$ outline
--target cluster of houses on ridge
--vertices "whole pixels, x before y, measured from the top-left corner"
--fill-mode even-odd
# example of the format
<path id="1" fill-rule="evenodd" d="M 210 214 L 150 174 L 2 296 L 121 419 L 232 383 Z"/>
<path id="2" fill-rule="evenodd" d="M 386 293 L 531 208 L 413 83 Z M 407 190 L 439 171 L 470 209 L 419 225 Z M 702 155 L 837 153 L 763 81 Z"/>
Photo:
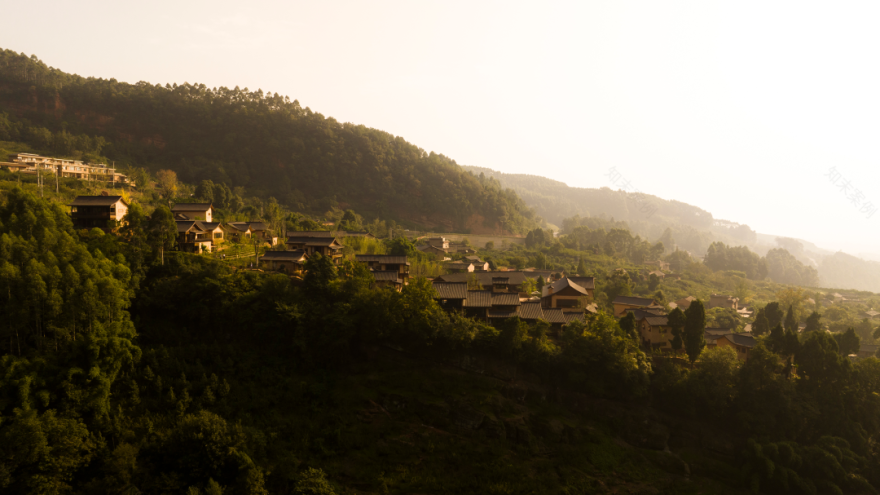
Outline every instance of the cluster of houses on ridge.
<path id="1" fill-rule="evenodd" d="M 48 172 L 59 177 L 68 177 L 90 182 L 103 182 L 120 185 L 135 186 L 126 175 L 117 172 L 114 167 L 109 167 L 105 164 L 84 163 L 80 160 L 74 160 L 46 157 L 29 153 L 17 153 L 8 156 L 8 162 L 0 162 L 0 167 L 5 167 L 13 171 L 17 171 L 24 174 L 35 175 L 40 171 Z"/>
<path id="2" fill-rule="evenodd" d="M 177 227 L 179 249 L 186 252 L 210 252 L 218 250 L 225 241 L 232 240 L 239 242 L 251 240 L 277 245 L 277 238 L 273 237 L 264 222 L 232 222 L 224 224 L 213 222 L 213 206 L 209 203 L 178 203 L 171 208 Z M 80 229 L 99 228 L 108 232 L 110 220 L 121 223 L 128 212 L 129 204 L 122 196 L 100 195 L 102 196 L 78 196 L 69 205 L 71 209 L 70 215 L 75 228 Z"/>

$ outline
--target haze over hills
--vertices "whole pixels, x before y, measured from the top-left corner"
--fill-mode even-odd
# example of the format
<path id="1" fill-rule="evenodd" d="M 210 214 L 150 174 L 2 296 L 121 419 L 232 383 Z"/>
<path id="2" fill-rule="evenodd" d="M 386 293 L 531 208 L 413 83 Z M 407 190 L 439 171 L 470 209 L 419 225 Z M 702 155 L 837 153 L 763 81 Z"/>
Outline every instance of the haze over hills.
<path id="1" fill-rule="evenodd" d="M 0 49 L 0 141 L 22 141 L 42 152 L 79 158 L 82 151 L 120 165 L 142 167 L 149 170 L 172 169 L 183 180 L 192 183 L 207 179 L 234 187 L 243 186 L 256 197 L 273 197 L 292 208 L 322 213 L 331 207 L 353 208 L 365 217 L 394 219 L 408 226 L 456 232 L 523 232 L 536 226 L 534 215 L 515 194 L 505 191 L 491 181 L 480 181 L 462 170 L 451 158 L 428 152 L 397 136 L 361 125 L 340 122 L 304 107 L 285 96 L 237 88 L 209 88 L 202 84 L 162 85 L 143 82 L 129 84 L 116 81 L 82 77 L 51 68 L 37 58 Z M 69 144 L 91 135 L 88 151 Z"/>
<path id="2" fill-rule="evenodd" d="M 786 238 L 774 235 L 757 233 L 747 225 L 714 218 L 712 213 L 698 207 L 674 200 L 666 200 L 653 195 L 610 188 L 587 188 L 571 187 L 562 182 L 531 174 L 509 174 L 482 167 L 464 166 L 473 174 L 497 179 L 503 187 L 512 189 L 546 221 L 565 229 L 564 220 L 577 215 L 603 217 L 626 222 L 631 230 L 651 241 L 662 240 L 668 228 L 676 246 L 689 251 L 698 256 L 703 256 L 711 243 L 719 241 L 729 245 L 742 245 L 763 256 L 775 248 L 784 248 L 801 262 L 818 270 L 821 287 L 880 291 L 880 263 L 843 253 L 826 250 L 807 240 Z"/>

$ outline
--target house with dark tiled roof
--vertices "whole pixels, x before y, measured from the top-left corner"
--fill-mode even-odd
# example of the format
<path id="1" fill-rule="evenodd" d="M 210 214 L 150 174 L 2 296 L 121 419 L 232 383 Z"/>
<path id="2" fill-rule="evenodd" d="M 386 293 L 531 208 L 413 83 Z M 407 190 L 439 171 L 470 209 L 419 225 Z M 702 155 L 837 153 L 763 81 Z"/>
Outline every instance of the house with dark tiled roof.
<path id="1" fill-rule="evenodd" d="M 444 268 L 450 273 L 470 273 L 474 272 L 474 265 L 469 262 L 451 262 L 444 264 Z"/>
<path id="2" fill-rule="evenodd" d="M 543 286 L 541 293 L 541 302 L 543 307 L 548 308 L 573 308 L 584 307 L 592 301 L 593 293 L 593 289 L 588 289 L 575 282 L 572 278 L 566 277 Z M 592 285 L 592 277 L 582 277 L 588 281 Z"/>
<path id="3" fill-rule="evenodd" d="M 719 336 L 715 341 L 717 347 L 732 347 L 736 352 L 738 360 L 744 361 L 747 360 L 751 349 L 756 345 L 756 341 L 754 337 L 746 334 L 729 333 Z"/>
<path id="4" fill-rule="evenodd" d="M 465 305 L 465 315 L 469 317 L 479 319 L 485 321 L 487 318 L 487 312 L 492 306 L 492 292 L 489 290 L 468 290 Z"/>
<path id="5" fill-rule="evenodd" d="M 181 220 L 176 221 L 178 235 L 177 242 L 177 248 L 181 251 L 194 253 L 209 252 L 212 250 L 213 242 L 212 233 L 205 230 L 202 222 Z"/>
<path id="6" fill-rule="evenodd" d="M 77 196 L 70 205 L 70 216 L 75 229 L 84 229 L 99 228 L 106 232 L 110 232 L 109 221 L 122 222 L 127 212 L 129 204 L 122 196 L 101 196 Z"/>
<path id="7" fill-rule="evenodd" d="M 671 350 L 671 341 L 673 337 L 668 322 L 668 317 L 664 315 L 657 315 L 643 312 L 641 318 L 637 319 L 637 327 L 643 344 L 646 348 L 667 350 Z"/>
<path id="8" fill-rule="evenodd" d="M 213 211 L 213 207 L 211 203 L 179 203 L 174 205 L 171 209 L 172 214 L 174 214 L 175 219 L 186 220 L 212 222 Z"/>
<path id="9" fill-rule="evenodd" d="M 404 286 L 408 284 L 409 276 L 410 262 L 406 256 L 386 255 L 370 255 L 364 254 L 355 256 L 356 261 L 365 264 L 372 271 L 393 271 L 398 273 Z"/>
<path id="10" fill-rule="evenodd" d="M 302 249 L 290 251 L 266 251 L 259 259 L 260 264 L 265 270 L 281 272 L 289 275 L 302 274 L 307 255 Z"/>
<path id="11" fill-rule="evenodd" d="M 395 270 L 389 270 L 385 271 L 371 271 L 375 281 L 373 286 L 377 288 L 391 287 L 395 290 L 399 292 L 402 290 L 404 283 L 401 273 Z"/>
<path id="12" fill-rule="evenodd" d="M 735 297 L 727 295 L 719 294 L 712 294 L 708 303 L 706 309 L 710 309 L 718 307 L 731 309 L 738 310 L 738 305 L 739 299 Z"/>
<path id="13" fill-rule="evenodd" d="M 614 310 L 614 316 L 619 318 L 625 316 L 627 309 L 652 309 L 663 308 L 654 300 L 649 298 L 645 298 L 630 296 L 617 296 L 612 302 Z"/>
<path id="14" fill-rule="evenodd" d="M 858 349 L 857 356 L 860 358 L 875 357 L 879 348 L 880 350 L 880 345 L 866 344 L 860 344 L 859 351 Z"/>
<path id="15" fill-rule="evenodd" d="M 441 307 L 447 310 L 458 311 L 462 311 L 465 305 L 468 295 L 467 282 L 440 282 L 434 281 L 432 285 L 435 292 L 434 300 L 437 300 Z"/>
<path id="16" fill-rule="evenodd" d="M 688 296 L 688 297 L 680 299 L 674 302 L 675 306 L 683 311 L 689 308 L 691 303 L 697 299 L 693 296 Z"/>
<path id="17" fill-rule="evenodd" d="M 442 275 L 435 278 L 436 281 L 457 282 L 465 282 L 474 277 L 484 289 L 489 289 L 493 287 L 493 278 L 507 277 L 507 291 L 518 292 L 522 290 L 522 285 L 526 278 L 527 272 L 516 271 L 496 272 L 475 272 L 471 273 L 455 273 Z"/>
<path id="18" fill-rule="evenodd" d="M 229 241 L 236 242 L 250 242 L 252 232 L 248 224 L 236 222 L 231 224 L 224 224 L 220 227 L 224 230 L 224 238 Z"/>
<path id="19" fill-rule="evenodd" d="M 296 235 L 292 235 L 287 238 L 286 244 L 289 250 L 295 250 L 300 249 L 310 256 L 319 253 L 332 259 L 334 264 L 339 264 L 342 257 L 342 252 L 343 246 L 335 238 L 327 237 L 305 237 Z"/>

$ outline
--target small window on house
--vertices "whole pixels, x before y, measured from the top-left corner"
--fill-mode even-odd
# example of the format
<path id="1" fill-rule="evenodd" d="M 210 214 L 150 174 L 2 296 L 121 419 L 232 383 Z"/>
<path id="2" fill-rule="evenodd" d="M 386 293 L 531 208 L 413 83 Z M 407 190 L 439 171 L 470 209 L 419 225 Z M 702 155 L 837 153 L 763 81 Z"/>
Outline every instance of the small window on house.
<path id="1" fill-rule="evenodd" d="M 218 232 L 219 233 L 214 233 L 214 238 L 217 239 L 221 239 L 223 236 L 223 234 Z"/>

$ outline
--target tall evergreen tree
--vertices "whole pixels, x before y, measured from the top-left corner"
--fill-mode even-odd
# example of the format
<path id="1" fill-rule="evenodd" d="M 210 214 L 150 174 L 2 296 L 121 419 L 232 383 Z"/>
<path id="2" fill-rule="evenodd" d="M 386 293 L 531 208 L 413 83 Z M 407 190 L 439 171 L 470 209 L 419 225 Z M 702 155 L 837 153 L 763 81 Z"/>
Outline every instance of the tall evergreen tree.
<path id="1" fill-rule="evenodd" d="M 704 337 L 706 317 L 703 303 L 698 299 L 693 301 L 685 312 L 686 321 L 685 322 L 683 338 L 686 352 L 692 364 L 696 361 L 706 344 Z"/>
<path id="2" fill-rule="evenodd" d="M 577 274 L 581 276 L 586 276 L 587 272 L 587 270 L 583 261 L 582 257 L 579 256 L 579 259 L 577 267 Z"/>
<path id="3" fill-rule="evenodd" d="M 671 311 L 668 316 L 668 321 L 673 337 L 671 344 L 673 349 L 677 351 L 681 350 L 683 345 L 683 332 L 686 322 L 686 317 L 684 312 L 679 308 L 677 307 Z"/>
<path id="4" fill-rule="evenodd" d="M 798 327 L 798 323 L 796 318 L 794 314 L 793 306 L 789 306 L 785 320 L 785 331 L 791 331 L 797 333 Z"/>
<path id="5" fill-rule="evenodd" d="M 177 233 L 177 225 L 169 208 L 165 206 L 159 206 L 150 217 L 148 228 L 149 232 L 149 239 L 150 243 L 159 253 L 161 264 L 164 265 L 164 250 L 173 248 L 176 243 Z"/>

